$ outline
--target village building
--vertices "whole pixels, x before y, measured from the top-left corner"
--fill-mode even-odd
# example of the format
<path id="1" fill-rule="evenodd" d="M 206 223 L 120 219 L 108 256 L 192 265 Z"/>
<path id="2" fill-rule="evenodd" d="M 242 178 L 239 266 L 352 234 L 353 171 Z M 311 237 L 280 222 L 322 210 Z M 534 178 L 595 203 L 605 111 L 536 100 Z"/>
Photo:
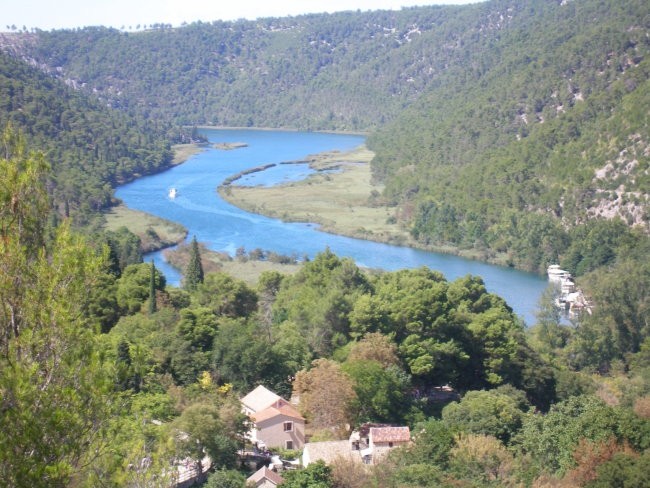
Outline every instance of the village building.
<path id="1" fill-rule="evenodd" d="M 305 444 L 302 456 L 302 466 L 307 467 L 314 462 L 321 461 L 328 465 L 332 463 L 337 459 L 352 460 L 350 461 L 361 463 L 362 459 L 358 450 L 352 450 L 349 440 L 339 440 L 337 441 L 332 441 L 312 442 Z"/>
<path id="2" fill-rule="evenodd" d="M 391 449 L 406 445 L 411 441 L 409 427 L 404 426 L 402 427 L 372 427 L 369 429 L 368 444 L 368 449 L 370 450 L 371 464 L 375 464 L 381 461 L 388 453 Z"/>
<path id="3" fill-rule="evenodd" d="M 264 466 L 252 475 L 247 478 L 247 486 L 253 486 L 256 488 L 274 488 L 284 482 L 284 479 L 279 474 L 268 468 Z"/>
<path id="4" fill-rule="evenodd" d="M 409 426 L 392 426 L 380 424 L 364 424 L 358 430 L 353 432 L 348 440 L 307 443 L 304 448 L 302 460 L 303 468 L 312 463 L 321 460 L 328 465 L 338 458 L 366 464 L 377 464 L 381 462 L 391 449 L 409 444 L 411 440 Z"/>
<path id="5" fill-rule="evenodd" d="M 303 449 L 305 442 L 305 420 L 296 409 L 286 400 L 264 387 L 260 385 L 240 400 L 244 411 L 254 423 L 248 434 L 250 441 L 260 449 L 272 448 L 293 449 Z"/>

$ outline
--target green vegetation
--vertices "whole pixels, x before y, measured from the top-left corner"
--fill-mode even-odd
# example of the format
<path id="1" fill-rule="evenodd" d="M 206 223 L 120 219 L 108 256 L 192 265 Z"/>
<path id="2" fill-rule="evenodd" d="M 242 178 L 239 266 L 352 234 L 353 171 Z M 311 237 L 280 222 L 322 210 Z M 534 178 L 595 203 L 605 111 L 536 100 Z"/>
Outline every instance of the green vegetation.
<path id="1" fill-rule="evenodd" d="M 190 255 L 188 264 L 184 274 L 184 285 L 187 290 L 195 290 L 198 285 L 204 282 L 204 273 L 198 243 L 194 235 L 190 245 Z"/>
<path id="2" fill-rule="evenodd" d="M 104 228 L 110 232 L 119 232 L 121 228 L 125 228 L 139 239 L 142 252 L 147 252 L 171 246 L 184 240 L 187 234 L 187 230 L 179 224 L 156 217 L 149 214 L 128 208 L 122 205 L 118 205 L 104 214 L 106 223 Z"/>
<path id="3" fill-rule="evenodd" d="M 0 51 L 0 127 L 9 123 L 26 134 L 31 145 L 47 153 L 53 169 L 47 187 L 52 199 L 52 214 L 56 217 L 72 217 L 75 224 L 87 228 L 96 221 L 99 211 L 107 208 L 113 204 L 112 188 L 137 176 L 167 167 L 171 161 L 171 154 L 165 132 L 168 126 L 157 126 L 117 111 L 107 110 L 101 103 L 74 90 L 58 80 Z"/>
<path id="4" fill-rule="evenodd" d="M 336 230 L 350 235 L 452 251 L 541 273 L 550 262 L 571 261 L 577 275 L 605 264 L 619 253 L 616 242 L 609 243 L 609 258 L 601 252 L 596 262 L 579 264 L 592 221 L 619 218 L 624 225 L 648 229 L 648 80 L 647 4 L 643 0 L 555 2 L 493 0 L 463 7 L 417 7 L 394 12 L 349 12 L 252 21 L 197 23 L 174 29 L 163 25 L 135 34 L 100 27 L 6 35 L 5 48 L 47 68 L 81 89 L 73 94 L 93 93 L 116 110 L 102 111 L 124 121 L 123 111 L 135 118 L 128 128 L 112 120 L 109 131 L 94 134 L 98 141 L 112 134 L 112 140 L 93 145 L 92 156 L 110 164 L 95 173 L 108 176 L 92 187 L 106 190 L 90 209 L 109 205 L 111 185 L 170 163 L 166 157 L 155 157 L 142 168 L 142 151 L 159 150 L 159 136 L 196 140 L 198 125 L 278 127 L 337 130 L 373 130 L 367 143 L 376 155 L 372 161 L 373 181 L 390 211 L 373 208 L 353 216 L 361 225 L 336 222 Z M 295 218 L 317 220 L 327 228 L 334 227 L 331 217 L 316 208 Z M 245 196 L 249 208 L 293 219 L 271 206 Z M 6 104 L 13 113 L 20 103 L 13 74 Z M 189 136 L 171 128 L 175 123 L 193 127 Z M 16 72 L 33 70 L 7 57 Z M 138 153 L 137 164 L 121 160 Z M 50 76 L 46 83 L 62 91 Z M 120 149 L 116 143 L 139 145 Z M 65 125 L 65 118 L 49 125 Z M 78 139 L 65 147 L 79 147 Z"/>
<path id="5" fill-rule="evenodd" d="M 642 253 L 636 244 L 615 258 L 607 280 L 598 268 L 592 281 L 600 307 L 573 327 L 561 324 L 548 312 L 529 334 L 502 299 L 486 291 L 480 277 L 467 276 L 448 283 L 440 273 L 425 269 L 367 273 L 326 249 L 291 275 L 268 270 L 252 285 L 221 272 L 208 272 L 191 287 L 172 288 L 153 264 L 137 262 L 137 238 L 122 227 L 90 245 L 62 223 L 54 227 L 39 217 L 49 204 L 45 186 L 49 171 L 42 154 L 29 153 L 19 135 L 6 129 L 0 166 L 5 184 L 0 195 L 1 336 L 0 381 L 2 416 L 0 467 L 9 484 L 95 486 L 100 482 L 124 487 L 168 479 L 176 459 L 189 457 L 199 468 L 206 453 L 217 470 L 209 482 L 241 487 L 236 451 L 245 443 L 246 423 L 237 399 L 260 383 L 287 397 L 293 392 L 300 396 L 300 408 L 315 439 L 347 437 L 346 425 L 383 421 L 412 426 L 414 444 L 393 451 L 385 463 L 362 472 L 342 461 L 327 467 L 319 463 L 287 476 L 287 484 L 299 486 L 360 486 L 482 486 L 555 484 L 559 486 L 585 486 L 617 477 L 633 480 L 645 477 L 650 443 L 650 332 L 647 328 L 648 267 L 638 265 Z M 456 394 L 442 399 L 437 394 L 442 386 Z M 238 259 L 245 260 L 258 253 L 241 251 Z"/>
<path id="6" fill-rule="evenodd" d="M 305 180 L 293 183 L 266 187 L 247 187 L 237 186 L 235 181 L 231 184 L 226 183 L 218 189 L 222 198 L 237 206 L 246 210 L 289 221 L 310 222 L 319 224 L 324 231 L 361 238 L 399 244 L 418 244 L 405 229 L 396 223 L 395 212 L 397 208 L 387 206 L 380 195 L 383 186 L 372 183 L 369 163 L 374 155 L 363 146 L 347 153 L 327 153 L 313 157 L 310 161 L 310 166 L 319 172 Z M 335 172 L 320 173 L 330 170 Z"/>
<path id="7" fill-rule="evenodd" d="M 450 244 L 454 246 L 483 249 L 487 257 L 503 254 L 511 265 L 533 271 L 543 271 L 549 263 L 572 259 L 566 248 L 585 250 L 591 244 L 583 241 L 592 230 L 591 219 L 618 217 L 626 224 L 648 230 L 648 142 L 647 138 L 650 101 L 647 27 L 639 23 L 639 14 L 648 15 L 647 3 L 635 2 L 525 2 L 518 5 L 531 15 L 516 16 L 493 38 L 489 28 L 485 34 L 487 49 L 468 48 L 465 69 L 455 65 L 442 83 L 369 138 L 368 145 L 378 154 L 372 163 L 375 177 L 386 183 L 386 196 L 413 212 L 406 223 L 412 225 L 412 235 L 424 244 Z M 607 245 L 609 257 L 600 254 L 600 266 L 617 254 L 616 243 Z M 620 230 L 609 229 L 609 239 L 619 239 Z M 572 271 L 580 274 L 586 271 L 574 261 Z M 485 6 L 492 9 L 503 4 L 494 2 Z"/>
<path id="8" fill-rule="evenodd" d="M 648 5 L 644 1 L 582 0 L 555 2 L 494 0 L 464 7 L 422 7 L 393 12 L 359 12 L 191 25 L 174 30 L 165 26 L 134 34 L 99 28 L 3 35 L 0 67 L 0 385 L 0 476 L 10 486 L 148 486 L 169 484 L 175 460 L 189 455 L 197 465 L 208 452 L 216 469 L 207 486 L 243 486 L 235 450 L 245 444 L 246 424 L 237 399 L 261 383 L 286 397 L 299 392 L 301 410 L 315 439 L 346 437 L 346 423 L 388 422 L 411 426 L 413 444 L 393 450 L 384 464 L 367 469 L 340 461 L 288 474 L 286 486 L 360 487 L 457 486 L 645 486 L 650 478 L 650 373 L 648 191 L 650 84 Z M 369 153 L 339 155 L 313 163 L 321 168 L 353 161 L 337 178 L 324 175 L 279 191 L 304 210 L 299 217 L 328 224 L 330 206 L 347 234 L 459 249 L 535 272 L 556 261 L 576 275 L 593 308 L 569 322 L 560 320 L 549 293 L 541 304 L 537 324 L 527 331 L 501 298 L 487 292 L 480 277 L 468 276 L 450 282 L 429 268 L 370 273 L 326 250 L 308 262 L 259 250 L 238 250 L 235 259 L 211 256 L 194 241 L 173 254 L 190 279 L 189 287 L 171 288 L 156 267 L 142 261 L 142 249 L 178 241 L 185 233 L 119 208 L 105 219 L 98 213 L 114 206 L 114 186 L 173 164 L 170 144 L 199 141 L 196 126 L 204 124 L 374 130 L 367 143 L 374 154 L 368 173 Z M 252 201 L 258 211 L 279 212 L 272 189 L 256 202 L 236 187 L 226 187 L 232 199 Z M 316 202 L 305 189 L 319 179 L 328 203 Z M 228 273 L 236 263 L 248 276 Z"/>

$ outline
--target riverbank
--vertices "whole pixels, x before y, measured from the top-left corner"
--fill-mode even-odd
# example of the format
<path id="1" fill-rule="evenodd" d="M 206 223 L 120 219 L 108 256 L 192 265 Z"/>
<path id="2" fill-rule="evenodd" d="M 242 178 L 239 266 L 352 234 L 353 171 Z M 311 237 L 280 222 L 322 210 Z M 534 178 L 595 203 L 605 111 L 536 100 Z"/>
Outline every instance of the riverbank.
<path id="1" fill-rule="evenodd" d="M 319 225 L 322 231 L 334 234 L 448 254 L 500 265 L 506 265 L 506 257 L 474 249 L 461 249 L 450 246 L 424 246 L 412 238 L 408 229 L 401 224 L 400 212 L 404 210 L 397 206 L 389 206 L 382 198 L 383 186 L 372 182 L 370 163 L 375 154 L 363 145 L 349 152 L 328 152 L 304 158 L 316 172 L 305 180 L 268 187 L 255 187 L 237 186 L 234 177 L 217 189 L 223 199 L 244 210 L 289 222 L 311 222 Z"/>
<path id="2" fill-rule="evenodd" d="M 207 149 L 210 146 L 206 143 L 201 144 L 197 143 L 191 143 L 189 144 L 177 144 L 172 146 L 171 148 L 174 154 L 173 153 L 172 165 L 177 165 L 181 164 L 185 162 L 191 157 Z"/>
<path id="3" fill-rule="evenodd" d="M 177 244 L 185 240 L 188 232 L 186 228 L 180 224 L 163 219 L 144 212 L 131 209 L 123 205 L 118 205 L 105 214 L 106 223 L 105 226 L 106 230 L 115 231 L 121 227 L 125 227 L 140 238 L 142 251 L 149 252 L 160 250 Z"/>
<path id="4" fill-rule="evenodd" d="M 131 232 L 140 238 L 142 250 L 146 253 L 164 250 L 166 258 L 170 265 L 182 272 L 186 268 L 189 257 L 188 246 L 182 243 L 186 240 L 188 232 L 186 228 L 180 224 L 140 211 L 132 209 L 124 205 L 118 205 L 105 213 L 105 230 L 115 231 L 124 226 Z M 200 251 L 205 272 L 223 272 L 244 281 L 251 286 L 256 285 L 261 274 L 268 271 L 275 271 L 285 274 L 292 274 L 300 270 L 301 264 L 288 264 L 250 258 L 243 256 L 234 258 L 224 253 L 208 250 L 204 245 L 200 243 Z M 185 162 L 193 156 L 209 148 L 210 144 L 180 144 L 172 146 L 174 152 L 173 165 L 178 165 Z"/>
<path id="5" fill-rule="evenodd" d="M 105 213 L 105 230 L 115 231 L 121 227 L 125 227 L 131 232 L 140 238 L 142 251 L 146 253 L 157 251 L 176 245 L 184 241 L 188 232 L 186 228 L 180 224 L 140 211 L 131 209 L 121 204 Z M 172 165 L 182 164 L 190 158 L 206 149 L 206 144 L 178 144 L 172 146 L 173 154 Z"/>
<path id="6" fill-rule="evenodd" d="M 216 126 L 198 125 L 197 129 L 216 130 L 226 131 L 230 130 L 234 131 L 239 130 L 247 130 L 277 132 L 305 132 L 305 129 L 295 128 L 285 128 L 263 127 L 253 127 L 249 126 L 245 127 L 230 126 L 226 127 L 222 126 Z M 349 135 L 357 135 L 366 137 L 369 133 L 365 131 L 355 131 L 337 130 L 331 129 L 333 130 L 315 130 L 310 132 L 319 133 Z"/>
<path id="7" fill-rule="evenodd" d="M 298 263 L 280 263 L 268 259 L 264 260 L 254 258 L 249 254 L 243 253 L 239 256 L 233 257 L 226 253 L 213 251 L 206 248 L 204 244 L 199 243 L 199 251 L 203 268 L 205 273 L 222 272 L 241 280 L 252 286 L 256 286 L 262 273 L 270 271 L 275 271 L 285 275 L 296 273 L 303 265 Z M 180 244 L 179 246 L 164 251 L 165 260 L 172 266 L 181 271 L 187 268 L 190 258 L 190 244 Z"/>

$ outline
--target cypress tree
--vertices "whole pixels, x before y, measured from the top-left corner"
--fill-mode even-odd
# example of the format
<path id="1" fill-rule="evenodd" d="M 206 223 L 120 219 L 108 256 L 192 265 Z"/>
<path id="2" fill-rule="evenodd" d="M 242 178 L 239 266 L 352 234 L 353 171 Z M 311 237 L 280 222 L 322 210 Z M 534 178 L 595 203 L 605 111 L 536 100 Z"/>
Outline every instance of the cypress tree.
<path id="1" fill-rule="evenodd" d="M 157 311 L 156 300 L 156 291 L 155 280 L 156 270 L 155 265 L 153 259 L 151 263 L 150 287 L 149 288 L 149 314 L 153 314 Z"/>
<path id="2" fill-rule="evenodd" d="M 204 275 L 199 248 L 196 238 L 196 236 L 194 236 L 190 246 L 190 257 L 185 273 L 185 287 L 189 290 L 194 290 L 199 283 L 203 283 Z"/>

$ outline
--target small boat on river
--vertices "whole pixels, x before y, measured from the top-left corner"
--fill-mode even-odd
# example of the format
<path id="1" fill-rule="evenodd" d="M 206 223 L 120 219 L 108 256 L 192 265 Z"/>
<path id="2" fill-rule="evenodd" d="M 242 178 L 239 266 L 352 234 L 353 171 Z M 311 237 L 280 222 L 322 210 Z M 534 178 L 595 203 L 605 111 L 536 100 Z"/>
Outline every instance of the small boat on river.
<path id="1" fill-rule="evenodd" d="M 177 189 L 172 187 L 169 191 L 168 196 L 172 199 L 176 198 L 177 194 Z"/>

